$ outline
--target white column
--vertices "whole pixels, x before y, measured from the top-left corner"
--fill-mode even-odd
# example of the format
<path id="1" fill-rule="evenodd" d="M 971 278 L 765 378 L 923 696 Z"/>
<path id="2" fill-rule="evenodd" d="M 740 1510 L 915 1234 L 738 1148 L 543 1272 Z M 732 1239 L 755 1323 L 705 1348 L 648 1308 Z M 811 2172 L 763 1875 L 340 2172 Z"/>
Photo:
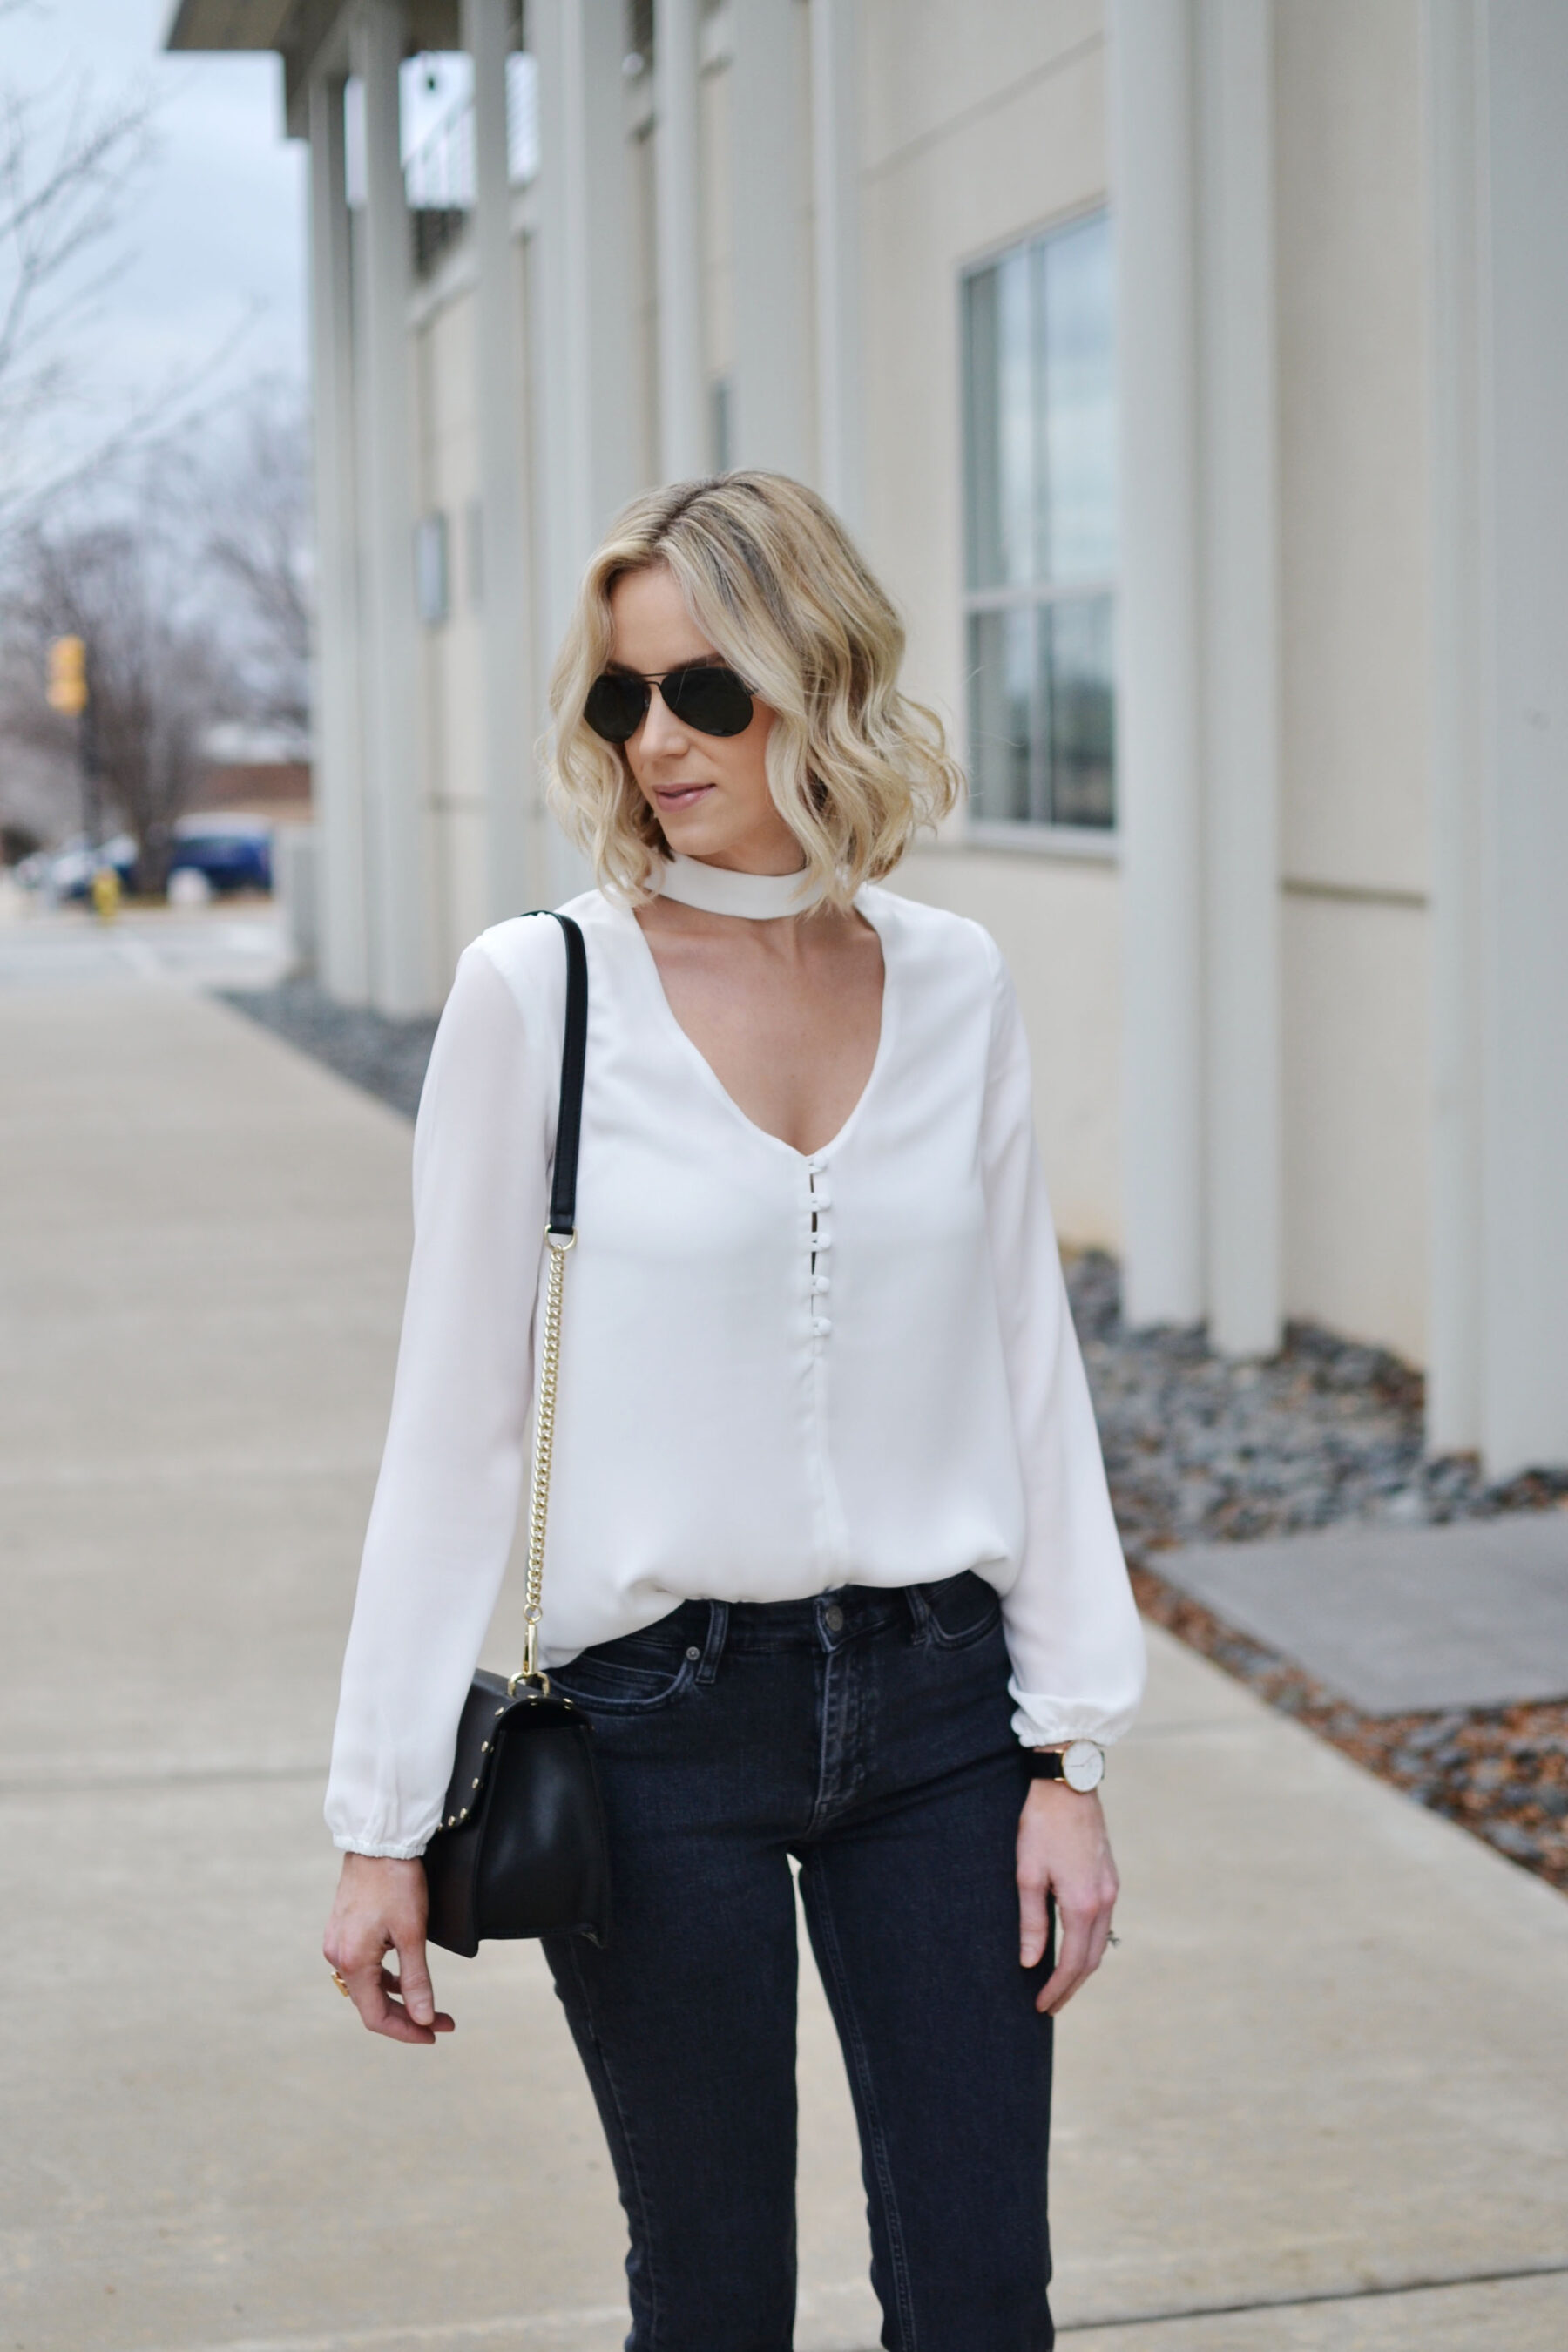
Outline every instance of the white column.
<path id="1" fill-rule="evenodd" d="M 1211 1339 L 1226 1354 L 1271 1354 L 1281 1339 L 1281 1223 L 1277 404 L 1273 268 L 1271 0 L 1198 0 L 1200 440 L 1205 584 L 1204 747 L 1205 872 L 1206 1277 Z"/>
<path id="2" fill-rule="evenodd" d="M 1482 1433 L 1480 806 L 1483 613 L 1480 451 L 1480 226 L 1478 204 L 1484 144 L 1478 87 L 1480 28 L 1475 0 L 1426 0 L 1423 20 L 1428 226 L 1428 446 L 1433 558 L 1431 653 L 1432 964 L 1431 1186 L 1426 1442 L 1436 1451 L 1479 1448 Z"/>
<path id="3" fill-rule="evenodd" d="M 398 1015 L 424 1009 L 431 998 L 417 743 L 416 667 L 418 648 L 413 566 L 414 460 L 407 309 L 411 270 L 410 234 L 399 147 L 399 75 L 406 23 L 404 0 L 363 0 L 353 26 L 353 58 L 364 92 L 365 191 L 359 263 L 360 509 L 364 620 L 364 717 L 371 909 L 372 999 L 382 1011 Z"/>
<path id="4" fill-rule="evenodd" d="M 658 378 L 661 471 L 668 481 L 691 478 L 709 471 L 703 331 L 700 200 L 699 84 L 699 0 L 658 0 L 655 44 Z"/>
<path id="5" fill-rule="evenodd" d="M 863 518 L 864 466 L 860 269 L 859 152 L 857 68 L 858 0 L 811 0 L 815 258 L 819 485 L 827 501 L 853 530 Z"/>
<path id="6" fill-rule="evenodd" d="M 537 63 L 540 158 L 534 190 L 536 226 L 530 251 L 528 340 L 533 361 L 533 482 L 537 563 L 534 597 L 541 724 L 544 719 L 544 689 L 570 606 L 575 550 L 574 515 L 578 505 L 568 475 L 572 378 L 571 352 L 573 299 L 567 279 L 564 96 L 565 14 L 575 0 L 531 0 L 526 31 Z"/>
<path id="7" fill-rule="evenodd" d="M 1568 928 L 1563 910 L 1563 876 L 1568 873 L 1568 12 L 1558 0 L 1493 0 L 1485 9 L 1482 355 L 1483 604 L 1483 756 L 1481 776 L 1483 1151 L 1482 1452 L 1493 1475 L 1568 1457 Z"/>
<path id="8" fill-rule="evenodd" d="M 635 488 L 631 423 L 634 382 L 628 259 L 630 234 L 621 0 L 539 0 L 531 16 L 539 63 L 541 119 L 540 244 L 542 461 L 546 490 L 546 632 L 552 654 L 570 611 L 582 566 L 614 515 Z"/>
<path id="9" fill-rule="evenodd" d="M 480 514 L 483 787 L 487 816 L 486 887 L 490 919 L 498 921 L 535 903 L 538 895 L 530 857 L 533 791 L 531 626 L 523 548 L 523 447 L 518 260 L 511 233 L 505 68 L 511 45 L 511 0 L 463 0 L 461 35 L 473 64 L 475 170 L 475 364 Z"/>
<path id="10" fill-rule="evenodd" d="M 798 9 L 795 0 L 729 0 L 733 26 L 731 101 L 734 278 L 733 445 L 737 465 L 770 468 L 804 479 L 811 475 L 811 322 L 807 300 L 806 197 L 807 127 L 801 87 Z"/>
<path id="11" fill-rule="evenodd" d="M 1197 1321 L 1205 1310 L 1197 396 L 1192 32 L 1188 0 L 1113 0 L 1109 53 L 1117 298 L 1121 574 L 1118 618 L 1118 785 L 1124 941 L 1123 1246 L 1126 1315 L 1134 1325 Z"/>
<path id="12" fill-rule="evenodd" d="M 631 425 L 634 383 L 629 268 L 630 226 L 623 58 L 626 25 L 621 0 L 535 0 L 528 20 L 540 77 L 541 149 L 536 333 L 539 430 L 536 439 L 536 512 L 542 518 L 542 577 L 540 593 L 541 679 L 546 678 L 573 605 L 583 566 L 616 513 L 636 488 Z M 547 846 L 549 889 L 558 898 L 583 886 L 586 869 L 554 830 Z"/>
<path id="13" fill-rule="evenodd" d="M 307 94 L 310 167 L 310 309 L 316 574 L 316 622 L 312 691 L 314 716 L 314 794 L 319 813 L 319 971 L 324 988 L 340 1002 L 362 1004 L 369 995 L 363 757 L 360 723 L 358 547 L 354 493 L 355 438 L 352 285 L 344 163 L 343 77 L 321 74 Z"/>

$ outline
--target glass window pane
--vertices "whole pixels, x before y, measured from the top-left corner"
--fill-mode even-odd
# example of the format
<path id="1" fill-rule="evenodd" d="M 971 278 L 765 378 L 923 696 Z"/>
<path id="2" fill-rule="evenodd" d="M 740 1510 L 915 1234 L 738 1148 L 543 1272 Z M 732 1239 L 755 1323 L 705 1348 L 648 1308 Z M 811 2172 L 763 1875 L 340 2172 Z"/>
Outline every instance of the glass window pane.
<path id="1" fill-rule="evenodd" d="M 1108 596 L 1064 600 L 1042 610 L 1042 654 L 1047 662 L 1052 819 L 1058 824 L 1109 827 L 1114 823 L 1114 683 L 1111 599 Z"/>
<path id="2" fill-rule="evenodd" d="M 983 822 L 1023 822 L 1030 817 L 1031 709 L 1034 689 L 1033 612 L 1016 609 L 970 614 L 968 635 L 972 816 Z"/>
<path id="3" fill-rule="evenodd" d="M 1116 564 L 1113 279 L 1110 219 L 1104 213 L 1017 247 L 964 281 L 966 573 L 971 593 L 1112 579 Z M 1061 600 L 967 615 L 973 815 L 982 822 L 1110 827 L 1115 822 L 1112 599 L 1080 592 Z"/>
<path id="4" fill-rule="evenodd" d="M 997 273 L 994 268 L 969 276 L 964 284 L 966 516 L 967 523 L 966 573 L 971 589 L 996 585 L 1002 576 L 1000 514 L 1000 467 L 997 440 L 1000 407 L 997 387 Z"/>
<path id="5" fill-rule="evenodd" d="M 1038 504 L 1044 531 L 1038 576 L 1058 581 L 1108 576 L 1115 565 L 1115 493 L 1111 245 L 1109 217 L 1102 215 L 1045 240 L 1036 250 L 1041 265 L 1045 495 Z"/>
<path id="6" fill-rule="evenodd" d="M 1004 580 L 1008 586 L 1027 586 L 1034 578 L 1034 526 L 1033 498 L 1036 389 L 1031 328 L 1031 288 L 1027 249 L 1006 256 L 997 267 L 1000 422 L 998 440 L 1001 461 L 1000 506 Z"/>
<path id="7" fill-rule="evenodd" d="M 966 279 L 964 299 L 968 576 L 971 588 L 1028 584 L 1032 576 L 1034 529 L 1032 499 L 1035 390 L 1030 329 L 1030 287 L 1027 252 L 1023 249 Z"/>
<path id="8" fill-rule="evenodd" d="M 1047 266 L 1050 240 L 1041 238 L 1029 247 L 1031 341 L 1037 396 L 1032 422 L 1033 489 L 1030 520 L 1033 583 L 1044 583 L 1051 578 L 1051 502 L 1054 492 L 1051 423 L 1048 404 L 1051 371 L 1047 325 Z"/>

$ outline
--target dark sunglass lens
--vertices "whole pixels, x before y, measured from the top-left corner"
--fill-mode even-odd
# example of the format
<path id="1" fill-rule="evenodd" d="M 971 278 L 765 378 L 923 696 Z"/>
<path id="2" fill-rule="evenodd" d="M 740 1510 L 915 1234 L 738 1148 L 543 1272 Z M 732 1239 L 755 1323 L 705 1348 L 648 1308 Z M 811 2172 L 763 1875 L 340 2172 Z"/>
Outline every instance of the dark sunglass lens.
<path id="1" fill-rule="evenodd" d="M 721 667 L 702 667 L 674 671 L 666 677 L 660 690 L 668 708 L 681 722 L 702 733 L 717 737 L 731 737 L 746 730 L 753 715 L 752 698 L 742 679 L 731 669 Z"/>
<path id="2" fill-rule="evenodd" d="M 626 743 L 636 731 L 647 708 L 650 691 L 641 679 L 623 674 L 605 672 L 595 680 L 584 701 L 584 715 L 590 727 L 604 740 L 616 744 Z"/>

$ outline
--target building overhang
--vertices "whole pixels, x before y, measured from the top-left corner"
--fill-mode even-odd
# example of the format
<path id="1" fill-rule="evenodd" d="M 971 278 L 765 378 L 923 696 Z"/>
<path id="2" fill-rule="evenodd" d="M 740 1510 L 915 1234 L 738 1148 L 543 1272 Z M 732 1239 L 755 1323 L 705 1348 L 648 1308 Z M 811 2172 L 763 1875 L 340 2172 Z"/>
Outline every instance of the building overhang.
<path id="1" fill-rule="evenodd" d="M 305 93 L 316 71 L 346 70 L 350 0 L 175 0 L 163 45 L 168 52 L 273 52 L 283 58 L 288 128 L 295 137 L 305 134 Z M 459 0 L 412 0 L 406 10 L 409 54 L 459 47 Z"/>
<path id="2" fill-rule="evenodd" d="M 163 45 L 169 51 L 269 50 L 279 47 L 283 27 L 293 8 L 293 0 L 177 0 Z"/>

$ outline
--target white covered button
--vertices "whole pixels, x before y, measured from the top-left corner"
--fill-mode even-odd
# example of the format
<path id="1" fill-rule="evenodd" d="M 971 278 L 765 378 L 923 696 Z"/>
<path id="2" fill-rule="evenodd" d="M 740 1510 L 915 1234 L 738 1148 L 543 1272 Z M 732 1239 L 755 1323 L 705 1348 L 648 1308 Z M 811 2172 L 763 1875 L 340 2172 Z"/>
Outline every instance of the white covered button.
<path id="1" fill-rule="evenodd" d="M 825 1337 L 830 1334 L 833 1327 L 830 1319 L 825 1317 L 818 1317 L 814 1319 L 812 1327 L 814 1334 L 818 1337 Z"/>

